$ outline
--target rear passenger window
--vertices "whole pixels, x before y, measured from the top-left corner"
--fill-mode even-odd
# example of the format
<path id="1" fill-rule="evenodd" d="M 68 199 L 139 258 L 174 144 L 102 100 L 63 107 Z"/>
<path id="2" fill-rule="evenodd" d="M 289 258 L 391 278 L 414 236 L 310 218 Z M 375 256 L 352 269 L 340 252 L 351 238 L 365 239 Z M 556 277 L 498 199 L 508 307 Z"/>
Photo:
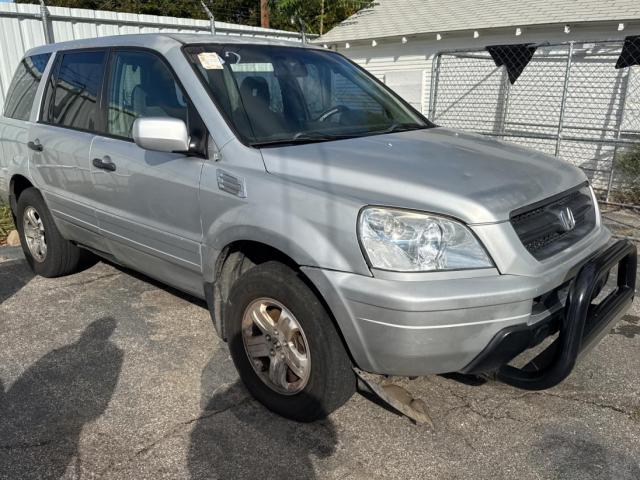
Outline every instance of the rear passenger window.
<path id="1" fill-rule="evenodd" d="M 11 83 L 5 105 L 4 116 L 20 120 L 28 120 L 37 89 L 42 76 L 51 54 L 47 53 L 24 58 L 19 65 Z"/>
<path id="2" fill-rule="evenodd" d="M 111 135 L 128 138 L 132 138 L 132 127 L 135 120 L 140 117 L 171 117 L 183 120 L 188 126 L 188 106 L 185 95 L 170 69 L 165 64 L 157 55 L 145 52 L 127 51 L 120 51 L 113 54 L 111 62 L 111 77 L 109 85 L 108 100 L 107 131 Z"/>
<path id="3" fill-rule="evenodd" d="M 98 97 L 103 76 L 106 52 L 102 51 L 83 51 L 63 54 L 53 88 L 52 100 L 47 117 L 48 123 L 60 126 L 84 130 L 95 130 L 99 115 Z"/>

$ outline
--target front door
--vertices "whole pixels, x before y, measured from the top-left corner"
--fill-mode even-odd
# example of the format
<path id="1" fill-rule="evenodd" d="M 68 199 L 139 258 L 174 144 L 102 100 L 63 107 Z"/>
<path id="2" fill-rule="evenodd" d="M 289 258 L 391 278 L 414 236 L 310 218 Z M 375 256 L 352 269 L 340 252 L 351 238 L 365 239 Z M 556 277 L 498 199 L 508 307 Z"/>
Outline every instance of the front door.
<path id="1" fill-rule="evenodd" d="M 165 264 L 169 262 L 200 273 L 200 246 L 202 235 L 198 197 L 200 175 L 203 162 L 203 157 L 143 150 L 132 141 L 132 129 L 135 119 L 141 117 L 172 117 L 184 120 L 191 132 L 199 118 L 173 73 L 164 60 L 157 54 L 147 51 L 127 49 L 121 50 L 112 50 L 110 61 L 110 73 L 105 92 L 106 110 L 106 134 L 95 137 L 91 147 L 92 173 L 94 188 L 93 197 L 100 230 L 108 239 L 111 252 L 135 268 L 166 281 Z M 198 125 L 199 131 L 202 136 L 202 126 Z"/>

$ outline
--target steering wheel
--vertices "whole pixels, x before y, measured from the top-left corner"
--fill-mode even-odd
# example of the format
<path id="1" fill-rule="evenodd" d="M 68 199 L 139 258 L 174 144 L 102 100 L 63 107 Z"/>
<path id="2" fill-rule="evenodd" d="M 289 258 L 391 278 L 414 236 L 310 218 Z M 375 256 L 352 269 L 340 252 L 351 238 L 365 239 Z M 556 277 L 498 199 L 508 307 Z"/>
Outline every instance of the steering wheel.
<path id="1" fill-rule="evenodd" d="M 348 106 L 342 105 L 336 105 L 324 111 L 316 118 L 313 120 L 316 121 L 323 122 L 334 115 L 341 113 L 344 113 L 350 110 Z"/>

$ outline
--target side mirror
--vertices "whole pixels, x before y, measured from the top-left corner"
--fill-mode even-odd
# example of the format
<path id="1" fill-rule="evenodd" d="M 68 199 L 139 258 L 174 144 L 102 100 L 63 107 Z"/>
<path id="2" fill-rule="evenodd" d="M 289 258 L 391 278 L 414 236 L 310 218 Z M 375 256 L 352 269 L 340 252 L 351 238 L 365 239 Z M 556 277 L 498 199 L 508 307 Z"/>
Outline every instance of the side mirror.
<path id="1" fill-rule="evenodd" d="M 136 119 L 133 125 L 132 133 L 134 142 L 140 147 L 144 149 L 165 152 L 185 152 L 189 151 L 190 145 L 190 141 L 186 125 L 184 121 L 176 118 L 166 117 L 145 117 Z"/>

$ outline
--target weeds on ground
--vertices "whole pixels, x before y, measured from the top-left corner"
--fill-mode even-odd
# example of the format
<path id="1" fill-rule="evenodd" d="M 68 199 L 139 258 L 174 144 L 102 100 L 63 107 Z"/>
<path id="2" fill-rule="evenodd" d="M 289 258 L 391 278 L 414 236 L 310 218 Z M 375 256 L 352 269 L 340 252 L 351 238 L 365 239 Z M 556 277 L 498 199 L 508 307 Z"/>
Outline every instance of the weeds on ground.
<path id="1" fill-rule="evenodd" d="M 4 244 L 9 233 L 11 231 L 15 228 L 14 225 L 9 205 L 0 202 L 0 245 Z"/>
<path id="2" fill-rule="evenodd" d="M 640 144 L 626 151 L 624 151 L 615 158 L 615 168 L 622 176 L 622 183 L 618 191 L 614 193 L 614 200 L 623 203 L 640 204 Z"/>

